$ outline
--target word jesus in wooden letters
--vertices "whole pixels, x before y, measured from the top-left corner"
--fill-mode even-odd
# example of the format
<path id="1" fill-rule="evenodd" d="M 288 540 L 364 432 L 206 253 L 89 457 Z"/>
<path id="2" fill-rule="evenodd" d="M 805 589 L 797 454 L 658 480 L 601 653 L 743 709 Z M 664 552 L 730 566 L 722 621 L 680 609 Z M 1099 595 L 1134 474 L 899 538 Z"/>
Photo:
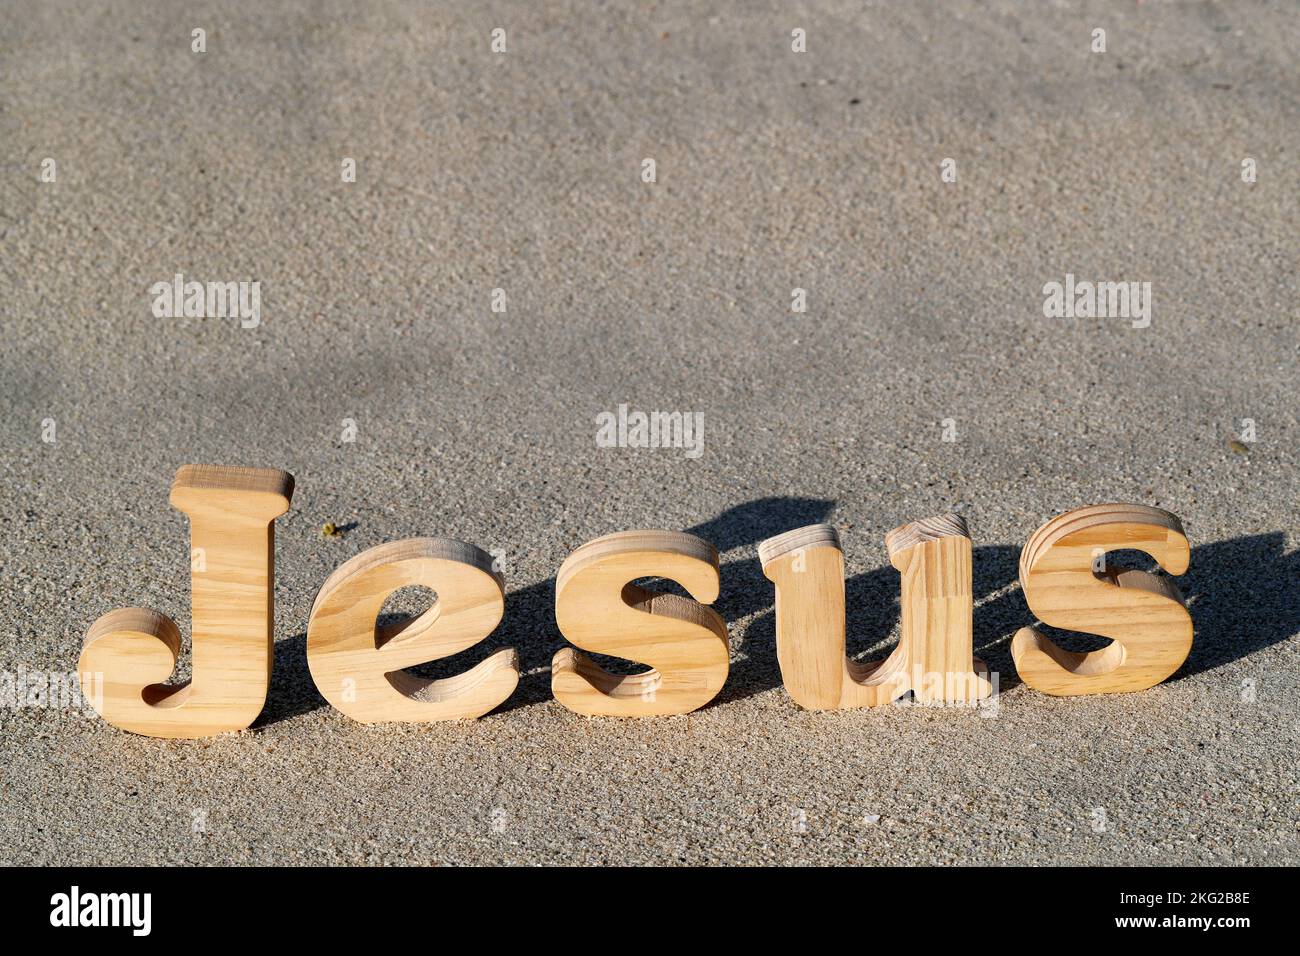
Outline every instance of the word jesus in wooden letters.
<path id="1" fill-rule="evenodd" d="M 280 470 L 184 465 L 172 484 L 171 503 L 190 517 L 192 544 L 192 679 L 169 685 L 181 647 L 180 630 L 172 619 L 140 607 L 112 611 L 93 622 L 86 635 L 78 671 L 97 676 L 99 713 L 114 726 L 153 737 L 201 737 L 249 726 L 264 706 L 273 660 L 274 520 L 289 509 L 294 479 Z M 519 683 L 518 656 L 512 647 L 497 651 L 464 673 L 440 680 L 418 678 L 405 669 L 467 650 L 493 633 L 504 613 L 504 581 L 487 554 L 471 544 L 442 538 L 416 538 L 379 545 L 345 562 L 326 579 L 313 603 L 306 652 L 312 677 L 328 702 L 360 722 L 429 721 L 478 717 L 504 703 Z M 885 536 L 890 560 L 901 576 L 901 637 L 885 661 L 863 665 L 846 658 L 844 562 L 837 533 L 825 524 L 796 529 L 759 545 L 763 573 L 775 584 L 777 656 L 787 690 L 801 707 L 824 710 L 882 706 L 909 692 L 922 702 L 975 702 L 993 692 L 986 667 L 973 656 L 972 545 L 964 518 L 951 514 L 903 524 Z M 583 715 L 655 716 L 687 713 L 711 701 L 724 686 L 729 664 L 726 623 L 710 606 L 719 595 L 718 555 L 712 544 L 686 533 L 632 530 L 599 538 L 571 553 L 557 574 L 555 613 L 560 631 L 578 648 L 561 649 L 552 662 L 552 690 L 558 702 Z M 1077 509 L 1048 521 L 1029 538 L 1021 557 L 1021 582 L 1029 607 L 1047 624 L 1112 638 L 1112 645 L 1091 653 L 1065 652 L 1033 628 L 1023 628 L 1013 640 L 1012 655 L 1024 683 L 1047 694 L 1072 695 L 1144 690 L 1173 674 L 1190 652 L 1193 623 L 1171 581 L 1143 572 L 1097 570 L 1108 550 L 1143 549 L 1172 575 L 1186 572 L 1190 551 L 1178 519 L 1168 512 L 1139 505 L 1110 504 Z M 391 593 L 417 584 L 436 593 L 435 604 L 413 619 L 381 626 L 378 616 Z M 630 677 L 606 672 L 581 650 L 622 657 L 652 668 Z M 634 583 L 649 576 L 673 580 L 692 597 L 652 591 Z"/>

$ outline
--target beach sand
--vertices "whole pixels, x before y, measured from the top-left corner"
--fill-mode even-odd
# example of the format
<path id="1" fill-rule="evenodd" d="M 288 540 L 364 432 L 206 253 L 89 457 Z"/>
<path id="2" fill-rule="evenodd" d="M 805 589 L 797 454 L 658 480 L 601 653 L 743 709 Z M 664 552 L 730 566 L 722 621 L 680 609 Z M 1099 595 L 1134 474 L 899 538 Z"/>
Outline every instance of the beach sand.
<path id="1" fill-rule="evenodd" d="M 0 5 L 0 471 L 0 666 L 11 675 L 75 672 L 85 628 L 114 607 L 151 606 L 189 628 L 188 523 L 166 503 L 173 472 L 187 462 L 286 468 L 298 481 L 291 512 L 277 523 L 276 661 L 266 710 L 249 731 L 186 743 L 136 737 L 67 706 L 0 710 L 0 863 L 1289 864 L 1300 862 L 1296 817 L 1300 558 L 1297 531 L 1300 26 L 1282 2 L 653 4 L 235 3 L 53 3 Z M 897 638 L 897 584 L 882 538 L 896 524 L 954 509 L 967 517 L 975 545 L 975 650 L 1000 677 L 991 716 L 953 708 L 805 713 L 782 690 L 759 540 L 816 521 L 839 527 L 846 554 L 851 654 L 879 658 Z M 303 639 L 315 590 L 338 563 L 380 542 L 425 535 L 457 537 L 503 554 L 507 616 L 487 641 L 423 672 L 456 674 L 501 646 L 518 647 L 524 677 L 506 705 L 474 723 L 364 727 L 326 705 L 309 680 Z M 1017 681 L 1010 635 L 1033 620 L 1016 581 L 1019 546 L 1054 513 L 1112 499 L 1157 505 L 1181 516 L 1194 549 L 1182 586 L 1198 628 L 1191 659 L 1172 680 L 1140 694 L 1067 699 L 1043 696 Z M 594 536 L 631 528 L 687 529 L 719 547 L 731 677 L 715 702 L 688 716 L 626 721 L 577 717 L 550 698 L 554 575 L 566 555 Z M 596 417 L 619 407 L 703 414 L 704 451 L 596 447 Z M 174 277 L 260 283 L 261 319 L 154 317 L 150 287 Z M 1081 280 L 1152 283 L 1149 328 L 1122 317 L 1045 318 L 1045 283 Z M 791 52 L 794 28 L 807 30 L 807 53 Z M 206 53 L 191 52 L 193 28 L 206 29 Z"/>

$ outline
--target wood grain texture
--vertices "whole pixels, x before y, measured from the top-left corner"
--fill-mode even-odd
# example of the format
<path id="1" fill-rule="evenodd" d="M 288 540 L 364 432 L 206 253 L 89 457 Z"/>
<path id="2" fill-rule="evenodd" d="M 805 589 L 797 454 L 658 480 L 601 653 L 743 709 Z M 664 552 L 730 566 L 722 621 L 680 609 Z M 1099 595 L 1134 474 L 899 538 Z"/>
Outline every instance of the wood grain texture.
<path id="1" fill-rule="evenodd" d="M 498 650 L 466 672 L 440 680 L 417 677 L 403 670 L 464 651 L 490 635 L 504 614 L 504 583 L 487 553 L 471 544 L 444 538 L 420 538 L 387 543 L 367 550 L 344 563 L 327 578 L 314 600 L 308 628 L 307 651 L 310 672 L 323 697 L 344 713 L 360 722 L 424 722 L 479 717 L 497 707 L 512 694 L 518 684 L 518 657 L 514 647 Z M 417 585 L 431 589 L 437 597 L 432 606 L 415 618 L 381 626 L 377 621 L 386 599 L 398 589 Z"/>
<path id="2" fill-rule="evenodd" d="M 718 557 L 713 545 L 686 533 L 662 531 L 627 531 L 599 538 L 574 551 L 562 565 L 556 580 L 556 620 L 563 635 L 579 648 L 650 665 L 651 671 L 629 676 L 611 674 L 572 647 L 559 650 L 552 661 L 553 696 L 568 708 L 584 715 L 639 717 L 687 713 L 707 703 L 723 688 L 730 666 L 726 624 L 707 604 L 716 600 L 720 587 Z M 652 591 L 631 583 L 646 577 L 661 577 L 678 583 L 695 599 Z"/>
<path id="3" fill-rule="evenodd" d="M 885 660 L 862 665 L 846 658 L 844 560 L 837 533 L 828 525 L 812 525 L 761 542 L 758 551 L 765 575 L 775 584 L 778 659 L 786 689 L 800 707 L 821 710 L 884 706 L 911 690 L 918 701 L 974 703 L 993 692 L 984 664 L 973 658 L 971 542 L 963 518 L 954 514 L 904 524 L 885 537 L 891 561 L 901 574 L 901 634 L 899 644 Z"/>
<path id="4" fill-rule="evenodd" d="M 143 735 L 174 738 L 201 737 L 248 727 L 263 709 L 271 672 L 274 607 L 274 520 L 289 509 L 294 478 L 281 470 L 188 465 L 178 469 L 171 488 L 171 504 L 190 518 L 191 527 L 192 679 L 184 684 L 162 684 L 173 673 L 181 648 L 180 630 L 172 619 L 149 609 L 127 608 L 104 614 L 87 631 L 79 664 L 80 673 L 100 675 L 99 713 L 112 725 Z"/>
<path id="5" fill-rule="evenodd" d="M 1027 541 L 1020 558 L 1020 580 L 1028 606 L 1043 623 L 1068 630 L 1109 637 L 1114 642 L 1101 650 L 1081 653 L 1065 651 L 1031 626 L 1020 629 L 1012 641 L 1012 655 L 1020 677 L 1027 685 L 1045 693 L 1060 696 L 1131 692 L 1149 688 L 1175 673 L 1189 655 L 1193 639 L 1193 625 L 1180 592 L 1172 580 L 1142 571 L 1097 567 L 1099 557 L 1116 550 L 1131 549 L 1147 552 L 1169 575 L 1185 574 L 1190 560 L 1190 548 L 1179 519 L 1168 511 L 1143 505 L 1116 503 L 1078 508 L 1045 522 Z"/>

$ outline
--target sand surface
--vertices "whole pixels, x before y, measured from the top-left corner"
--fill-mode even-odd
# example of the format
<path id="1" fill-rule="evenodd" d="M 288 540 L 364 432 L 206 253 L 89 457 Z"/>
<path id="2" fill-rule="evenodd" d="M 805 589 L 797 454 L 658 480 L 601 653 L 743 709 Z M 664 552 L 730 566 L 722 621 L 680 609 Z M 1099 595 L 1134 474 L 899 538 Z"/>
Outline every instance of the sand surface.
<path id="1" fill-rule="evenodd" d="M 0 665 L 8 674 L 73 672 L 88 624 L 116 606 L 153 606 L 189 628 L 188 525 L 166 502 L 172 473 L 187 461 L 283 467 L 298 479 L 292 511 L 278 523 L 275 669 L 265 713 L 249 731 L 188 743 L 139 738 L 63 706 L 0 710 L 0 863 L 915 863 L 1292 864 L 1300 860 L 1296 807 L 1300 554 L 1297 533 L 1300 25 L 1293 3 L 485 3 L 140 3 L 0 5 Z M 948 709 L 803 713 L 782 689 L 759 540 L 816 521 L 840 528 L 848 566 L 850 653 L 877 658 L 897 639 L 897 576 L 886 560 L 883 533 L 906 520 L 957 509 L 975 537 L 976 650 L 1001 677 L 995 716 Z M 423 535 L 453 536 L 505 554 L 507 617 L 488 641 L 426 672 L 456 674 L 502 645 L 518 647 L 525 677 L 507 705 L 475 723 L 364 727 L 331 708 L 311 685 L 303 639 L 315 589 L 340 562 L 379 542 Z M 1019 545 L 1053 513 L 1109 499 L 1152 503 L 1181 515 L 1195 550 L 1184 579 L 1198 641 L 1177 677 L 1140 695 L 1057 700 L 1020 684 L 1009 656 L 1010 635 L 1033 620 L 1015 579 Z M 553 576 L 568 552 L 601 533 L 640 527 L 688 529 L 719 547 L 733 670 L 720 697 L 689 717 L 625 721 L 579 718 L 550 698 Z M 261 283 L 261 323 L 153 316 L 149 287 L 174 276 Z M 596 416 L 619 406 L 703 413 L 704 451 L 595 447 Z M 1043 285 L 1077 278 L 1152 283 L 1152 318 L 1045 318 Z M 791 29 L 806 29 L 808 53 L 790 52 Z M 207 53 L 190 52 L 192 28 L 207 29 Z M 1107 29 L 1107 52 L 1090 52 L 1093 28 Z M 490 52 L 493 28 L 506 29 L 507 53 Z M 38 181 L 45 157 L 57 161 L 56 182 Z M 357 160 L 357 182 L 341 182 L 343 158 Z M 791 312 L 793 289 L 807 290 L 807 312 Z M 1254 421 L 1245 455 L 1228 447 Z"/>

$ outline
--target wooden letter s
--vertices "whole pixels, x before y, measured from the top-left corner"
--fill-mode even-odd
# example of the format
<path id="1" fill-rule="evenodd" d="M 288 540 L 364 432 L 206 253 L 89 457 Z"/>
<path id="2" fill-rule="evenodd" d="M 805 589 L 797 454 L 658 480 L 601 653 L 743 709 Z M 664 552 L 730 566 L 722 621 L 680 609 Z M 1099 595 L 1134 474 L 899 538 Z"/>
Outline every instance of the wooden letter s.
<path id="1" fill-rule="evenodd" d="M 1132 548 L 1149 554 L 1170 574 L 1181 575 L 1187 570 L 1191 551 L 1178 517 L 1164 510 L 1135 504 L 1106 504 L 1076 509 L 1048 521 L 1030 536 L 1020 556 L 1020 578 L 1026 601 L 1036 616 L 1047 625 L 1112 638 L 1113 643 L 1101 650 L 1084 653 L 1065 651 L 1030 626 L 1019 630 L 1012 641 L 1012 653 L 1019 675 L 1027 685 L 1047 694 L 1065 696 L 1138 691 L 1157 684 L 1176 672 L 1190 653 L 1194 628 L 1178 588 L 1169 580 L 1143 571 L 1106 569 L 1104 561 L 1106 552 Z"/>
<path id="2" fill-rule="evenodd" d="M 574 648 L 562 648 L 552 659 L 552 687 L 555 698 L 571 710 L 585 715 L 644 716 L 683 714 L 703 706 L 722 689 L 730 664 L 726 624 L 717 613 L 705 605 L 717 599 L 720 586 L 717 551 L 710 543 L 685 533 L 661 531 L 629 531 L 606 536 L 585 544 L 566 559 L 556 578 L 556 616 L 559 629 L 574 644 L 589 651 L 625 658 L 652 666 L 655 670 L 627 677 L 609 673 Z M 631 583 L 645 577 L 663 577 L 682 585 L 696 600 L 645 589 Z"/>

